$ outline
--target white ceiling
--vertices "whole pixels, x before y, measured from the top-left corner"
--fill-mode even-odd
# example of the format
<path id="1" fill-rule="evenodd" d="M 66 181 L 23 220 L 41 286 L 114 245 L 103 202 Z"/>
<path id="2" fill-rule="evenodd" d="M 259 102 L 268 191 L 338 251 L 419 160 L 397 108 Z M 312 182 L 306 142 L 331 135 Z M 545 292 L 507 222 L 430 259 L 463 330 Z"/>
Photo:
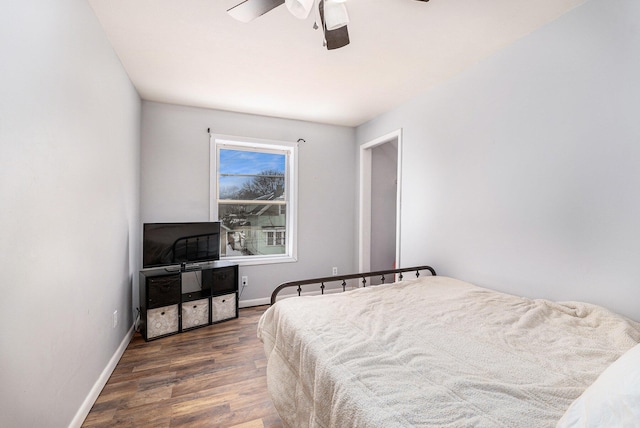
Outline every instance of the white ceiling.
<path id="1" fill-rule="evenodd" d="M 248 24 L 239 22 L 227 15 L 226 10 L 242 0 L 88 0 L 141 97 L 146 100 L 350 126 L 357 126 L 448 79 L 502 48 L 581 4 L 587 0 L 432 0 L 427 3 L 411 0 L 348 0 L 350 46 L 328 52 L 322 45 L 322 33 L 312 29 L 314 13 L 306 20 L 295 19 L 283 5 Z"/>

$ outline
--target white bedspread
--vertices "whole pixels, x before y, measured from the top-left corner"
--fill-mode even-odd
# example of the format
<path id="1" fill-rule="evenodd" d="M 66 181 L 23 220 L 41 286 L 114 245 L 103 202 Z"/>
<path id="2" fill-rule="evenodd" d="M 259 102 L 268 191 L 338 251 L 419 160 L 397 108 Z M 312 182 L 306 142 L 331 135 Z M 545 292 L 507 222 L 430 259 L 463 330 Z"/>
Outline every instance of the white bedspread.
<path id="1" fill-rule="evenodd" d="M 495 292 L 446 277 L 426 277 L 394 284 L 365 288 L 339 294 L 284 299 L 265 312 L 259 323 L 258 336 L 264 343 L 268 360 L 267 373 L 269 390 L 275 406 L 288 427 L 356 427 L 553 427 L 574 399 L 582 393 L 611 362 L 640 341 L 640 325 L 597 306 L 572 302 L 556 303 L 543 300 L 531 300 Z"/>

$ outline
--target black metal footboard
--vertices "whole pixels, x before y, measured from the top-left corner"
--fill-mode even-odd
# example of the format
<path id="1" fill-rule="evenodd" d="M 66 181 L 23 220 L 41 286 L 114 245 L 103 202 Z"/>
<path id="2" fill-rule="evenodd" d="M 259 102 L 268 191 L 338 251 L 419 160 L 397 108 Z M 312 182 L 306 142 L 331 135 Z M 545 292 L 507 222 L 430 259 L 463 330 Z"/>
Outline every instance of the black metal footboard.
<path id="1" fill-rule="evenodd" d="M 392 275 L 399 274 L 399 280 L 403 280 L 403 272 L 415 272 L 416 278 L 420 276 L 420 271 L 428 270 L 432 276 L 436 276 L 435 270 L 429 266 L 418 266 L 416 267 L 410 267 L 360 273 L 315 278 L 295 281 L 291 281 L 280 284 L 273 292 L 271 296 L 271 306 L 275 303 L 279 292 L 286 288 L 293 287 L 297 287 L 298 296 L 302 295 L 302 285 L 320 284 L 320 288 L 321 294 L 324 294 L 325 288 L 325 283 L 341 281 L 341 286 L 345 292 L 347 284 L 346 281 L 352 279 L 360 279 L 363 287 L 367 287 L 367 278 L 379 277 L 380 282 L 384 284 L 386 280 L 386 275 Z"/>

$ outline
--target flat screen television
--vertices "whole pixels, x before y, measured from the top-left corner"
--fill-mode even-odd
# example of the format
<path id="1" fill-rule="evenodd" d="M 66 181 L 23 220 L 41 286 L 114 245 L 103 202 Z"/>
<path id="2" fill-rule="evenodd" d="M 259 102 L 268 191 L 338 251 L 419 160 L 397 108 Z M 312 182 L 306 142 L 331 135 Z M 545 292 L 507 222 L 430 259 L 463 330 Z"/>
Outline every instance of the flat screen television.
<path id="1" fill-rule="evenodd" d="M 220 222 L 192 222 L 190 223 L 144 223 L 143 228 L 143 268 L 180 265 L 184 268 L 188 264 L 219 260 L 220 252 Z"/>

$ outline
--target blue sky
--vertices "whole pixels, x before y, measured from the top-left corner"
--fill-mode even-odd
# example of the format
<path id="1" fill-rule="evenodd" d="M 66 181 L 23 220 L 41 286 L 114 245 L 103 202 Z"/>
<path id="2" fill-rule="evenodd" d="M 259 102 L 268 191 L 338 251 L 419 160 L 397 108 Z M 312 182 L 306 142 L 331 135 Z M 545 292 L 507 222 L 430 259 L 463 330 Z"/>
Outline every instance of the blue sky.
<path id="1" fill-rule="evenodd" d="M 265 170 L 276 170 L 285 173 L 285 164 L 286 158 L 284 154 L 279 154 L 244 151 L 238 150 L 220 149 L 219 170 L 220 174 L 250 174 L 254 175 Z"/>
<path id="2" fill-rule="evenodd" d="M 267 170 L 273 170 L 280 171 L 284 176 L 286 161 L 286 155 L 280 154 L 258 152 L 238 150 L 220 149 L 218 170 L 220 174 L 237 174 L 256 175 L 261 172 Z M 250 180 L 252 177 L 220 177 L 220 185 L 221 189 L 233 187 L 241 187 L 243 182 Z"/>

